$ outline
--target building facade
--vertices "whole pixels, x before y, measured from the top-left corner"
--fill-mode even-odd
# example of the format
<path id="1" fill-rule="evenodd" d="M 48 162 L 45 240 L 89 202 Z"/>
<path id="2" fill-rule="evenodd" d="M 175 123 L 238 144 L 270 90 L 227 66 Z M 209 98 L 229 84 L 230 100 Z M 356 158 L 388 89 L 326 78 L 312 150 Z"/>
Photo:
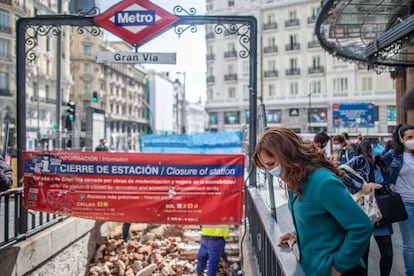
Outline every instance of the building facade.
<path id="1" fill-rule="evenodd" d="M 315 21 L 321 2 L 312 0 L 290 1 L 281 1 L 265 0 L 261 1 L 233 0 L 224 1 L 207 0 L 207 12 L 212 15 L 247 15 L 256 16 L 258 23 L 258 92 L 258 102 L 265 105 L 267 126 L 284 126 L 302 133 L 314 133 L 323 129 L 331 133 L 338 133 L 342 132 L 370 134 L 389 134 L 396 124 L 395 84 L 388 73 L 378 74 L 362 65 L 348 62 L 334 58 L 322 49 L 314 33 Z M 234 130 L 249 122 L 249 61 L 239 56 L 241 48 L 238 35 L 229 33 L 219 34 L 215 32 L 215 25 L 206 25 L 207 56 L 207 93 L 206 110 L 208 114 L 208 130 L 213 131 Z M 375 123 L 373 128 L 335 127 L 333 123 L 333 106 L 339 103 L 373 103 L 375 107 Z"/>

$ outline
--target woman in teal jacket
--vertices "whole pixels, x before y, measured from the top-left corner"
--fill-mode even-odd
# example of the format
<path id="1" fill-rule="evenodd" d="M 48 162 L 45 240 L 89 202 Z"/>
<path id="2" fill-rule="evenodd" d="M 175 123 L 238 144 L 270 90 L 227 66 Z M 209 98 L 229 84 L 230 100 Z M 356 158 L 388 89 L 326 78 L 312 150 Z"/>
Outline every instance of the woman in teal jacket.
<path id="1" fill-rule="evenodd" d="M 343 174 L 331 164 L 321 152 L 310 142 L 305 141 L 291 130 L 284 128 L 270 128 L 263 134 L 258 143 L 253 154 L 253 161 L 257 167 L 267 170 L 273 175 L 282 179 L 289 192 L 289 207 L 295 228 L 295 232 L 282 234 L 278 242 L 280 246 L 288 245 L 292 248 L 296 242 L 300 253 L 300 262 L 307 275 L 362 275 L 366 272 L 362 257 L 369 243 L 373 228 L 372 224 L 364 212 L 353 200 L 340 178 Z"/>

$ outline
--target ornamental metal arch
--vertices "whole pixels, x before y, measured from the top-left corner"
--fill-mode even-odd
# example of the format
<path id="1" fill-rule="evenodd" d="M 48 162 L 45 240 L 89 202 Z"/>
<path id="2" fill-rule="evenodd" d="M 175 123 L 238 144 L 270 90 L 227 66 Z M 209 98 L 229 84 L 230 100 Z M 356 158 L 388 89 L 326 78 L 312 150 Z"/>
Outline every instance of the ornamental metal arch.
<path id="1" fill-rule="evenodd" d="M 62 31 L 61 26 L 68 26 L 77 27 L 78 34 L 88 33 L 95 36 L 99 35 L 101 31 L 94 21 L 94 16 L 99 15 L 99 9 L 94 8 L 90 11 L 80 13 L 76 15 L 44 15 L 28 18 L 18 18 L 16 25 L 16 89 L 17 93 L 16 98 L 17 122 L 17 150 L 18 166 L 17 173 L 18 179 L 22 179 L 23 175 L 23 152 L 26 148 L 26 62 L 36 60 L 36 50 L 38 36 L 52 35 L 57 36 L 61 35 Z M 222 34 L 224 33 L 238 35 L 240 44 L 242 48 L 239 52 L 239 57 L 249 59 L 249 110 L 250 114 L 249 123 L 249 140 L 248 155 L 250 161 L 252 156 L 257 137 L 256 123 L 257 111 L 257 23 L 256 17 L 250 16 L 199 16 L 195 15 L 197 9 L 193 8 L 187 11 L 180 6 L 176 6 L 173 11 L 180 19 L 173 25 L 175 33 L 179 36 L 187 31 L 197 32 L 197 25 L 216 24 L 213 30 L 217 34 Z M 256 170 L 252 163 L 253 162 L 249 162 L 249 181 L 250 185 L 256 185 Z M 60 92 L 57 95 L 56 113 L 59 118 L 57 121 L 58 129 L 60 129 L 60 107 L 62 103 Z M 25 232 L 24 225 L 21 225 L 21 232 Z M 141 45 L 131 45 L 137 48 Z M 56 71 L 57 75 L 60 75 L 60 71 Z M 57 86 L 57 92 L 61 88 Z"/>

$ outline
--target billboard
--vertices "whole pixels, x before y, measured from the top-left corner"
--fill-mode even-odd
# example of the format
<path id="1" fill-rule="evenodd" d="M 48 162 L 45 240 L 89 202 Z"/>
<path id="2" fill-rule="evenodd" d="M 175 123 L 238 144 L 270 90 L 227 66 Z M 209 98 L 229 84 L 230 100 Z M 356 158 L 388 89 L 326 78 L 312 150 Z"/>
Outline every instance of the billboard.
<path id="1" fill-rule="evenodd" d="M 333 128 L 371 128 L 375 127 L 375 103 L 335 103 L 332 106 Z"/>
<path id="2" fill-rule="evenodd" d="M 50 152 L 34 151 L 25 151 L 23 155 L 24 159 L 24 204 L 27 209 L 64 215 L 107 221 L 165 224 L 241 224 L 244 188 L 244 155 L 234 154 L 179 154 L 84 152 L 70 151 L 54 151 Z"/>

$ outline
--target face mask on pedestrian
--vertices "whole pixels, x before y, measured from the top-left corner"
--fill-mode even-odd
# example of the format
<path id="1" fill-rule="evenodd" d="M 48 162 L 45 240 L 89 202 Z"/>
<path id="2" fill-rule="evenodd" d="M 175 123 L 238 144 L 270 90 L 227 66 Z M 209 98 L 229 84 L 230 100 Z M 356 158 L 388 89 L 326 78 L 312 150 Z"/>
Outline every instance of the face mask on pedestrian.
<path id="1" fill-rule="evenodd" d="M 277 166 L 269 171 L 270 174 L 276 177 L 279 177 L 281 172 L 281 168 L 279 164 L 278 166 Z"/>
<path id="2" fill-rule="evenodd" d="M 372 147 L 372 151 L 374 155 L 374 156 L 378 156 L 382 154 L 383 148 L 380 144 L 372 144 L 371 147 Z"/>
<path id="3" fill-rule="evenodd" d="M 404 144 L 406 148 L 410 150 L 414 150 L 414 139 L 411 139 L 406 141 L 405 140 Z"/>
<path id="4" fill-rule="evenodd" d="M 334 150 L 337 151 L 341 150 L 342 149 L 342 145 L 340 144 L 334 144 L 333 147 Z"/>

